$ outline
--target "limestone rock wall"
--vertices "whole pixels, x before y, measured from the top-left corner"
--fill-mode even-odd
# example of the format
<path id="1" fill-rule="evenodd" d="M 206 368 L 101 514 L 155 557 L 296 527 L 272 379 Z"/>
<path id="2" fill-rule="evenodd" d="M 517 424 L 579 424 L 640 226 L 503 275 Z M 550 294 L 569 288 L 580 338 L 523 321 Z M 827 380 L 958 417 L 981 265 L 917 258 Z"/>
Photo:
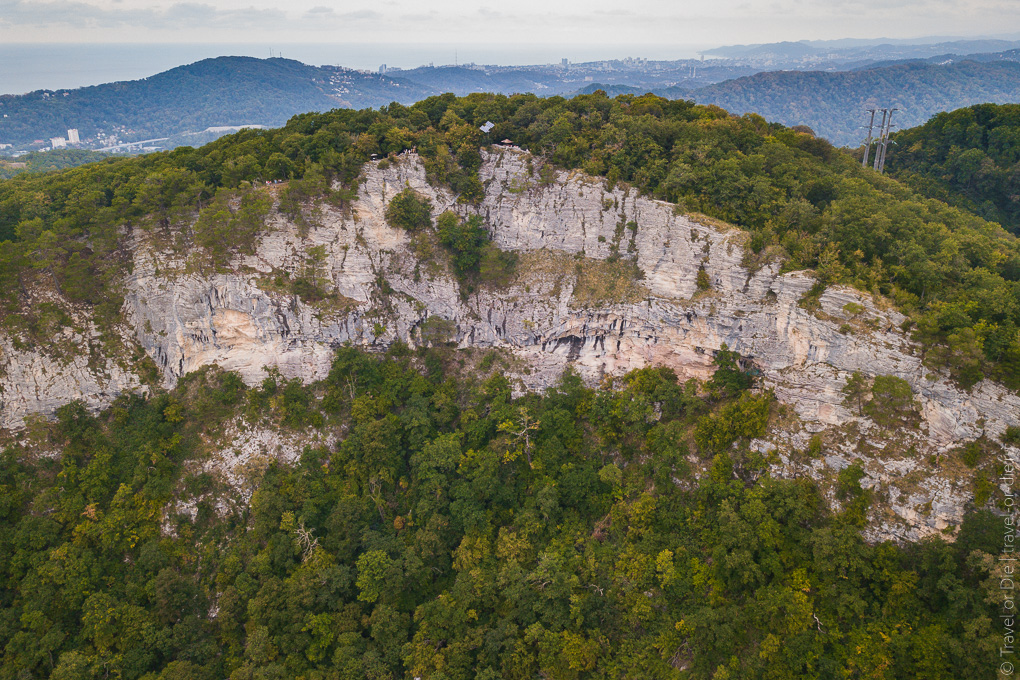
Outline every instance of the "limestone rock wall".
<path id="1" fill-rule="evenodd" d="M 858 421 L 842 404 L 841 388 L 852 371 L 896 375 L 910 382 L 921 403 L 923 419 L 918 437 L 926 450 L 943 451 L 984 434 L 996 435 L 1020 419 L 1020 398 L 996 384 L 983 382 L 968 393 L 922 366 L 915 345 L 898 329 L 904 317 L 850 288 L 830 288 L 820 298 L 820 309 L 809 311 L 798 304 L 815 281 L 806 272 L 780 273 L 776 263 L 753 270 L 744 265 L 746 233 L 679 215 L 672 205 L 642 197 L 578 173 L 557 172 L 554 183 L 539 182 L 538 160 L 514 149 L 486 153 L 480 173 L 487 193 L 478 207 L 457 205 L 455 197 L 428 185 L 417 157 L 406 156 L 382 170 L 370 164 L 351 214 L 325 208 L 320 225 L 305 234 L 277 215 L 253 256 L 236 259 L 229 272 L 199 275 L 141 240 L 133 244 L 134 268 L 126 282 L 125 317 L 136 341 L 157 364 L 164 386 L 171 387 L 181 375 L 210 363 L 238 372 L 250 385 L 262 380 L 267 366 L 277 366 L 284 376 L 310 381 L 326 376 L 334 347 L 346 343 L 382 348 L 397 338 L 415 344 L 428 317 L 447 319 L 460 347 L 505 347 L 535 368 L 520 379 L 532 390 L 548 386 L 569 363 L 589 380 L 651 364 L 672 366 L 681 376 L 708 377 L 713 353 L 724 344 L 753 360 L 765 382 L 814 431 Z M 419 260 L 409 234 L 386 224 L 383 213 L 389 200 L 407 185 L 432 199 L 436 215 L 447 209 L 483 214 L 499 247 L 521 253 L 520 274 L 508 290 L 477 292 L 463 298 L 455 280 L 439 264 Z M 101 364 L 76 360 L 58 365 L 44 353 L 17 350 L 0 342 L 0 427 L 19 427 L 28 413 L 50 414 L 60 404 L 79 397 L 98 408 L 140 382 L 111 357 Z M 643 273 L 641 299 L 612 300 L 581 306 L 575 301 L 571 262 L 632 258 Z M 309 304 L 272 282 L 304 272 L 313 246 L 325 251 L 320 273 L 344 303 L 331 306 Z M 913 537 L 957 522 L 969 493 L 960 486 L 933 507 L 945 509 L 938 521 L 914 517 L 906 506 L 897 515 L 913 528 L 886 534 Z M 712 289 L 698 292 L 697 277 L 703 268 Z M 780 466 L 782 474 L 813 474 L 811 470 Z M 888 469 L 869 470 L 878 484 Z"/>
<path id="2" fill-rule="evenodd" d="M 9 339 L 0 337 L 0 412 L 0 428 L 20 428 L 26 420 L 34 415 L 52 416 L 59 407 L 75 399 L 82 399 L 89 408 L 99 409 L 109 405 L 115 397 L 126 391 L 142 389 L 141 380 L 112 357 L 99 357 L 96 361 L 86 352 L 74 352 L 59 356 L 44 352 L 16 348 Z M 69 334 L 68 338 L 80 348 L 88 345 L 84 337 Z"/>

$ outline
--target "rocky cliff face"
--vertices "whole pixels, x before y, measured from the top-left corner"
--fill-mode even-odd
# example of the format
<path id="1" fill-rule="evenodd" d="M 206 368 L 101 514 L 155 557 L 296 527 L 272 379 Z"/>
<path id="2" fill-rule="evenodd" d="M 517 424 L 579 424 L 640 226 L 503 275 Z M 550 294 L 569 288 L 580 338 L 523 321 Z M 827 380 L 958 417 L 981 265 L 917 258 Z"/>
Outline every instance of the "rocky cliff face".
<path id="1" fill-rule="evenodd" d="M 333 348 L 344 343 L 383 347 L 397 338 L 417 344 L 429 319 L 442 318 L 444 331 L 461 347 L 501 347 L 513 352 L 530 368 L 519 376 L 523 388 L 545 388 L 570 364 L 589 380 L 651 364 L 672 366 L 682 376 L 707 377 L 713 355 L 724 343 L 751 360 L 780 400 L 792 406 L 804 426 L 756 445 L 776 452 L 775 474 L 827 477 L 860 455 L 861 441 L 871 441 L 865 459 L 869 482 L 887 500 L 873 536 L 918 537 L 957 525 L 970 494 L 969 479 L 937 468 L 922 474 L 919 461 L 983 435 L 997 435 L 1020 418 L 1020 398 L 987 381 L 966 392 L 922 366 L 916 346 L 899 330 L 903 317 L 868 295 L 846 288 L 829 288 L 811 311 L 798 304 L 815 283 L 807 272 L 780 273 L 777 262 L 748 268 L 744 232 L 680 214 L 669 204 L 644 198 L 583 175 L 559 172 L 553 182 L 539 182 L 535 159 L 515 149 L 486 153 L 481 173 L 486 198 L 475 207 L 457 205 L 454 197 L 429 185 L 415 156 L 406 156 L 384 170 L 370 165 L 351 215 L 325 208 L 320 223 L 305 235 L 277 214 L 254 255 L 233 261 L 231 271 L 199 276 L 141 238 L 133 244 L 134 267 L 127 281 L 124 316 L 132 338 L 156 364 L 165 387 L 202 365 L 217 364 L 254 384 L 274 365 L 285 376 L 315 381 L 327 373 Z M 498 247 L 521 254 L 517 275 L 508 289 L 478 291 L 465 298 L 440 262 L 422 260 L 421 249 L 406 232 L 387 226 L 383 216 L 388 200 L 407 185 L 431 199 L 437 214 L 447 209 L 483 214 Z M 140 381 L 114 357 L 75 358 L 63 364 L 43 353 L 16 350 L 2 338 L 2 427 L 19 427 L 30 413 L 46 414 L 77 397 L 99 407 Z M 911 383 L 923 415 L 919 431 L 890 436 L 844 407 L 840 391 L 851 371 L 897 376 Z M 312 268 L 336 294 L 329 304 L 305 302 L 274 283 Z M 805 464 L 790 453 L 805 446 L 809 432 L 840 431 L 830 457 Z M 633 261 L 644 278 L 628 279 L 620 263 Z M 711 288 L 697 285 L 701 269 L 706 273 Z M 917 455 L 903 457 L 909 443 Z"/>

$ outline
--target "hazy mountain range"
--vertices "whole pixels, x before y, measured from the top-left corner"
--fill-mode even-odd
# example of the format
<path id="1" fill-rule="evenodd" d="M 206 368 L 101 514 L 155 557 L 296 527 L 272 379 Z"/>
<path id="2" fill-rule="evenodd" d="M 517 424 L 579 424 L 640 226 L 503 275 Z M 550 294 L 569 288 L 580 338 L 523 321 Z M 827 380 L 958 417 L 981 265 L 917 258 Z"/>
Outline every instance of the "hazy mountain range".
<path id="1" fill-rule="evenodd" d="M 696 102 L 717 104 L 733 113 L 758 113 L 767 119 L 790 125 L 805 124 L 837 145 L 856 146 L 864 140 L 862 125 L 867 124 L 865 109 L 879 107 L 899 108 L 892 121 L 901 128 L 922 124 L 934 114 L 980 103 L 1011 103 L 1020 101 L 1020 63 L 1013 61 L 981 62 L 967 60 L 948 64 L 912 62 L 845 72 L 767 72 L 704 87 L 691 93 Z"/>
<path id="2" fill-rule="evenodd" d="M 900 126 L 919 125 L 936 113 L 984 102 L 1007 103 L 1020 101 L 1020 44 L 1004 40 L 969 40 L 925 44 L 834 45 L 807 42 L 725 47 L 708 52 L 726 57 L 708 60 L 651 61 L 638 59 L 522 66 L 484 66 L 473 64 L 368 72 L 332 66 L 313 66 L 281 58 L 221 57 L 178 67 L 144 79 L 75 89 L 0 96 L 0 144 L 12 145 L 9 151 L 42 150 L 73 128 L 78 130 L 85 148 L 110 149 L 129 141 L 148 140 L 156 147 L 200 144 L 228 131 L 231 126 L 251 125 L 280 126 L 294 114 L 343 107 L 379 107 L 395 101 L 406 105 L 448 91 L 462 96 L 473 92 L 534 93 L 541 96 L 570 95 L 603 89 L 611 95 L 652 92 L 671 99 L 683 98 L 720 106 L 737 115 L 752 112 L 788 125 L 805 124 L 837 145 L 856 146 L 862 139 L 865 108 L 898 107 L 896 121 Z M 1001 51 L 969 53 L 973 49 L 1005 48 Z M 761 61 L 767 58 L 772 66 L 763 70 Z M 897 60 L 905 54 L 925 57 Z"/>
<path id="3" fill-rule="evenodd" d="M 1019 41 L 995 39 L 979 39 L 975 40 L 946 40 L 921 44 L 893 41 L 867 42 L 863 44 L 846 41 L 806 41 L 726 46 L 703 51 L 706 56 L 752 61 L 775 60 L 801 60 L 808 59 L 832 62 L 859 60 L 903 59 L 922 58 L 947 54 L 965 54 L 999 52 L 1020 47 Z"/>

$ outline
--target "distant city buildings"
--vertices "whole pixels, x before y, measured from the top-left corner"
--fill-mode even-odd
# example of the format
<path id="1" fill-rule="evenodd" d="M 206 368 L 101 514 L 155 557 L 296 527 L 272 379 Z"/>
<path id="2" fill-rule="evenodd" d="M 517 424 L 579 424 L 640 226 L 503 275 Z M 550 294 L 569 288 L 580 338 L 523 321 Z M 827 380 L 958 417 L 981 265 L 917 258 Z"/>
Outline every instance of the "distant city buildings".
<path id="1" fill-rule="evenodd" d="M 52 149 L 65 148 L 67 144 L 67 140 L 61 137 L 59 138 L 50 138 L 51 145 Z"/>
<path id="2" fill-rule="evenodd" d="M 387 66 L 386 64 L 382 64 L 379 68 L 378 72 L 380 73 L 378 74 L 386 74 L 387 70 Z"/>
<path id="3" fill-rule="evenodd" d="M 67 139 L 69 143 L 74 144 L 79 144 L 80 142 L 79 132 L 78 129 L 68 129 L 67 134 Z"/>

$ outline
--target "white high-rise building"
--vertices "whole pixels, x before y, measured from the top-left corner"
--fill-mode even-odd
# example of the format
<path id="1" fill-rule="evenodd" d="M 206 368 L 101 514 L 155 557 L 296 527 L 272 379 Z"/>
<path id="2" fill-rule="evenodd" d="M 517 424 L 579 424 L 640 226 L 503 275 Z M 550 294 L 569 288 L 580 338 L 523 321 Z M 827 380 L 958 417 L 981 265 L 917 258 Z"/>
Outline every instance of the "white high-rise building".
<path id="1" fill-rule="evenodd" d="M 74 144 L 80 143 L 79 131 L 76 129 L 68 129 L 67 134 L 67 138 L 69 143 Z"/>
<path id="2" fill-rule="evenodd" d="M 67 140 L 63 138 L 50 138 L 52 149 L 64 148 L 67 144 Z"/>

